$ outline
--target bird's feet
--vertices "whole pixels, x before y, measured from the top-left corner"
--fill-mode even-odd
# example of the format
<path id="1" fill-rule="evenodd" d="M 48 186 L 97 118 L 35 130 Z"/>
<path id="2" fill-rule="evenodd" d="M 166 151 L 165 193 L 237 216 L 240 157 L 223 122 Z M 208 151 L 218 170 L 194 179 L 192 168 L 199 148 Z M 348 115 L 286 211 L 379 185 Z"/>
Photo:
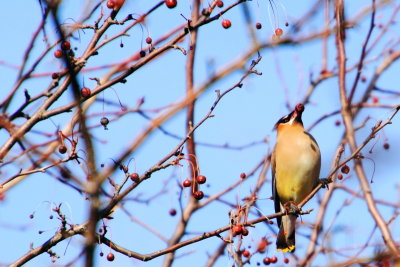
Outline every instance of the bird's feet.
<path id="1" fill-rule="evenodd" d="M 296 216 L 301 213 L 301 210 L 294 201 L 289 201 L 285 203 L 284 206 L 286 213 L 290 213 L 296 215 Z"/>
<path id="2" fill-rule="evenodd" d="M 319 178 L 319 182 L 322 186 L 322 188 L 326 188 L 329 189 L 329 183 L 332 183 L 332 180 L 329 178 L 321 178 L 320 180 Z"/>

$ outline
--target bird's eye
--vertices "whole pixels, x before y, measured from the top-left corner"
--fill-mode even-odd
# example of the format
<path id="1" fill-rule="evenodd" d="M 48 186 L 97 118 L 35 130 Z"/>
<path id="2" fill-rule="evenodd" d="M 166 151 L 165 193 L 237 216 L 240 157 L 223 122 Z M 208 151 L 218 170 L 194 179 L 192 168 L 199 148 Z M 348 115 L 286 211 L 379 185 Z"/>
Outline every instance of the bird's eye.
<path id="1" fill-rule="evenodd" d="M 289 116 L 286 116 L 281 119 L 281 123 L 285 123 L 289 122 L 290 118 Z"/>

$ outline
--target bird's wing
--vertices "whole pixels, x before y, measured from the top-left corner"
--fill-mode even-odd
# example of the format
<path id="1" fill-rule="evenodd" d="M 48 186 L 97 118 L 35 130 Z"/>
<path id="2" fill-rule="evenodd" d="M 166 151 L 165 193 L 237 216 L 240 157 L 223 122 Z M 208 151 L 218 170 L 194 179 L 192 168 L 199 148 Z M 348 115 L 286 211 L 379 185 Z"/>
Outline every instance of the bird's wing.
<path id="1" fill-rule="evenodd" d="M 276 189 L 276 184 L 275 169 L 276 165 L 275 158 L 275 153 L 272 153 L 271 161 L 272 175 L 272 195 L 274 200 L 274 204 L 275 210 L 276 213 L 281 211 L 280 206 L 280 199 Z M 279 217 L 277 218 L 278 228 L 281 224 L 281 217 Z"/>

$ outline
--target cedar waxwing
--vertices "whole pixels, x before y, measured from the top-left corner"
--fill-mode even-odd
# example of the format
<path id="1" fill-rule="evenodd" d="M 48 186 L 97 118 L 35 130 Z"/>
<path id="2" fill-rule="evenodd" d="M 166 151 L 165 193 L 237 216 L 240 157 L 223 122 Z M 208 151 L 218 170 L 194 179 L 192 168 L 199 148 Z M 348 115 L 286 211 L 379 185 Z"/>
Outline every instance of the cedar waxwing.
<path id="1" fill-rule="evenodd" d="M 276 144 L 272 156 L 272 190 L 276 213 L 284 210 L 288 205 L 292 204 L 297 205 L 316 187 L 319 182 L 319 178 L 321 162 L 320 150 L 316 141 L 313 136 L 305 131 L 301 117 L 305 107 L 301 104 L 298 104 L 294 111 L 280 119 L 276 124 L 277 136 Z M 296 215 L 288 215 L 277 218 L 279 228 L 279 232 L 276 243 L 277 249 L 283 252 L 294 252 L 295 248 L 295 231 Z"/>

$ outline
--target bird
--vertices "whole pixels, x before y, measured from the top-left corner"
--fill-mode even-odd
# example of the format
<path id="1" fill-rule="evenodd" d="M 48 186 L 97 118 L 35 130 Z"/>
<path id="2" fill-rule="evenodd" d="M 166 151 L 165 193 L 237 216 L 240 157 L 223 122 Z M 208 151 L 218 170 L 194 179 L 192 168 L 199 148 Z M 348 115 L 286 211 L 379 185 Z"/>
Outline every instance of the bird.
<path id="1" fill-rule="evenodd" d="M 275 212 L 287 211 L 289 207 L 296 209 L 298 204 L 316 187 L 321 180 L 319 179 L 321 164 L 321 153 L 317 142 L 314 137 L 305 130 L 302 121 L 302 115 L 304 108 L 304 104 L 297 104 L 294 110 L 289 114 L 283 117 L 276 123 L 274 128 L 277 132 L 276 144 L 272 153 L 271 162 L 272 168 L 272 191 L 274 202 Z M 276 242 L 276 247 L 278 251 L 287 252 L 295 252 L 295 227 L 297 215 L 290 214 L 276 218 L 279 227 L 279 231 Z"/>

